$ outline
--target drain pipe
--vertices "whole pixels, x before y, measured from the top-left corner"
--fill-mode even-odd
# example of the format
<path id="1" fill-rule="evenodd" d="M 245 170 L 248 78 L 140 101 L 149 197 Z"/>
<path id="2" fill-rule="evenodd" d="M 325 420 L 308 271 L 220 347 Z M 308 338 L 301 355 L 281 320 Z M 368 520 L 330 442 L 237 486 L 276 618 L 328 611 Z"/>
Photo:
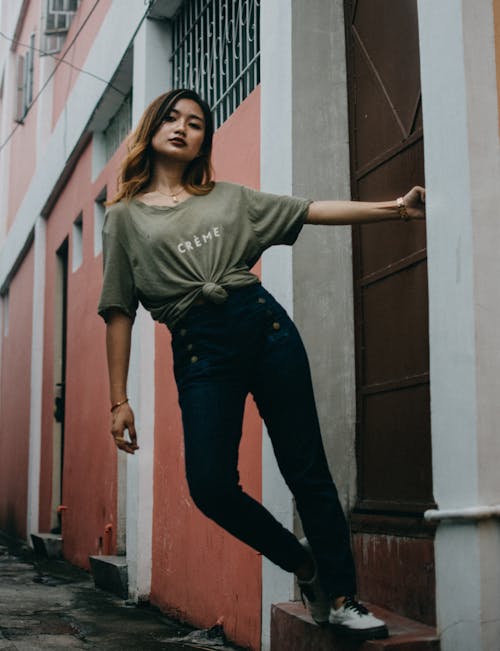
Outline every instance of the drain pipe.
<path id="1" fill-rule="evenodd" d="M 104 550 L 103 548 L 104 555 L 111 555 L 112 541 L 112 537 L 113 525 L 109 522 L 105 527 L 104 532 L 105 536 L 104 537 Z"/>
<path id="2" fill-rule="evenodd" d="M 500 517 L 500 505 L 495 505 L 491 506 L 478 506 L 452 509 L 434 510 L 429 510 L 425 511 L 424 516 L 425 520 L 429 522 L 452 521 L 457 521 L 461 522 L 468 521 L 478 521 Z"/>

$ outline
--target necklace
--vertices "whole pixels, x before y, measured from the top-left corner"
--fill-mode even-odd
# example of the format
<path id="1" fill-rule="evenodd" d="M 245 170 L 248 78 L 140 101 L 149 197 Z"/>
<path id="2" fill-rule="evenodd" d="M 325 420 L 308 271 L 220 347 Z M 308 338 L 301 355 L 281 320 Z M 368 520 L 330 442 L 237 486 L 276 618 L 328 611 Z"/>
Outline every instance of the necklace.
<path id="1" fill-rule="evenodd" d="M 183 193 L 185 189 L 181 186 L 179 190 L 178 190 L 173 193 L 169 194 L 158 189 L 156 191 L 159 193 L 172 199 L 173 203 L 176 204 L 178 203 L 178 195 L 182 194 Z"/>

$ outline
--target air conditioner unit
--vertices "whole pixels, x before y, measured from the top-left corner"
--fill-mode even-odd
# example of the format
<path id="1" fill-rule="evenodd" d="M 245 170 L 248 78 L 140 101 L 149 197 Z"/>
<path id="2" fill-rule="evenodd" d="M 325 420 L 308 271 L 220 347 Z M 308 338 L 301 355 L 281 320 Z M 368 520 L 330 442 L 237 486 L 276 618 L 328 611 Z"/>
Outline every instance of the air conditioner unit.
<path id="1" fill-rule="evenodd" d="M 44 31 L 46 35 L 53 35 L 64 34 L 68 31 L 79 4 L 79 0 L 47 0 Z"/>

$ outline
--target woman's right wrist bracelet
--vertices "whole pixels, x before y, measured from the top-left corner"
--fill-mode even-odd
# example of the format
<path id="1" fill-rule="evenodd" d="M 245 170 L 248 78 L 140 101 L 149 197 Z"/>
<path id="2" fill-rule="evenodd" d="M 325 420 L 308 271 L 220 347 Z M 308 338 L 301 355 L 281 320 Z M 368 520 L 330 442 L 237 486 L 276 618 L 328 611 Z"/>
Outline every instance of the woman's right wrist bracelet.
<path id="1" fill-rule="evenodd" d="M 112 412 L 120 406 L 128 402 L 129 400 L 127 396 L 126 398 L 112 405 L 110 411 Z"/>
<path id="2" fill-rule="evenodd" d="M 408 213 L 406 205 L 404 201 L 403 197 L 398 197 L 396 201 L 398 210 L 399 216 L 403 221 L 407 221 L 410 217 Z"/>

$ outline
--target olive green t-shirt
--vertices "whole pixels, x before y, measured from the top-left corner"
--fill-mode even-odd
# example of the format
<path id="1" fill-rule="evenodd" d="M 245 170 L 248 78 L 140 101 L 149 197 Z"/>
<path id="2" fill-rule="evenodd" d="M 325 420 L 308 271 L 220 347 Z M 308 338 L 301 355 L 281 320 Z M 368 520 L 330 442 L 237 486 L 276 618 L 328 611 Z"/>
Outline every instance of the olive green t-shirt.
<path id="1" fill-rule="evenodd" d="M 184 316 L 193 302 L 201 296 L 215 303 L 225 302 L 228 289 L 254 284 L 260 280 L 250 270 L 266 248 L 276 244 L 293 244 L 298 236 L 307 214 L 309 200 L 263 193 L 233 183 L 217 182 L 209 195 L 193 196 L 175 206 L 150 206 L 136 199 L 118 202 L 107 209 L 103 230 L 104 277 L 98 312 L 105 320 L 110 309 L 118 309 L 134 319 L 139 301 L 150 313 L 153 318 L 171 328 Z"/>

